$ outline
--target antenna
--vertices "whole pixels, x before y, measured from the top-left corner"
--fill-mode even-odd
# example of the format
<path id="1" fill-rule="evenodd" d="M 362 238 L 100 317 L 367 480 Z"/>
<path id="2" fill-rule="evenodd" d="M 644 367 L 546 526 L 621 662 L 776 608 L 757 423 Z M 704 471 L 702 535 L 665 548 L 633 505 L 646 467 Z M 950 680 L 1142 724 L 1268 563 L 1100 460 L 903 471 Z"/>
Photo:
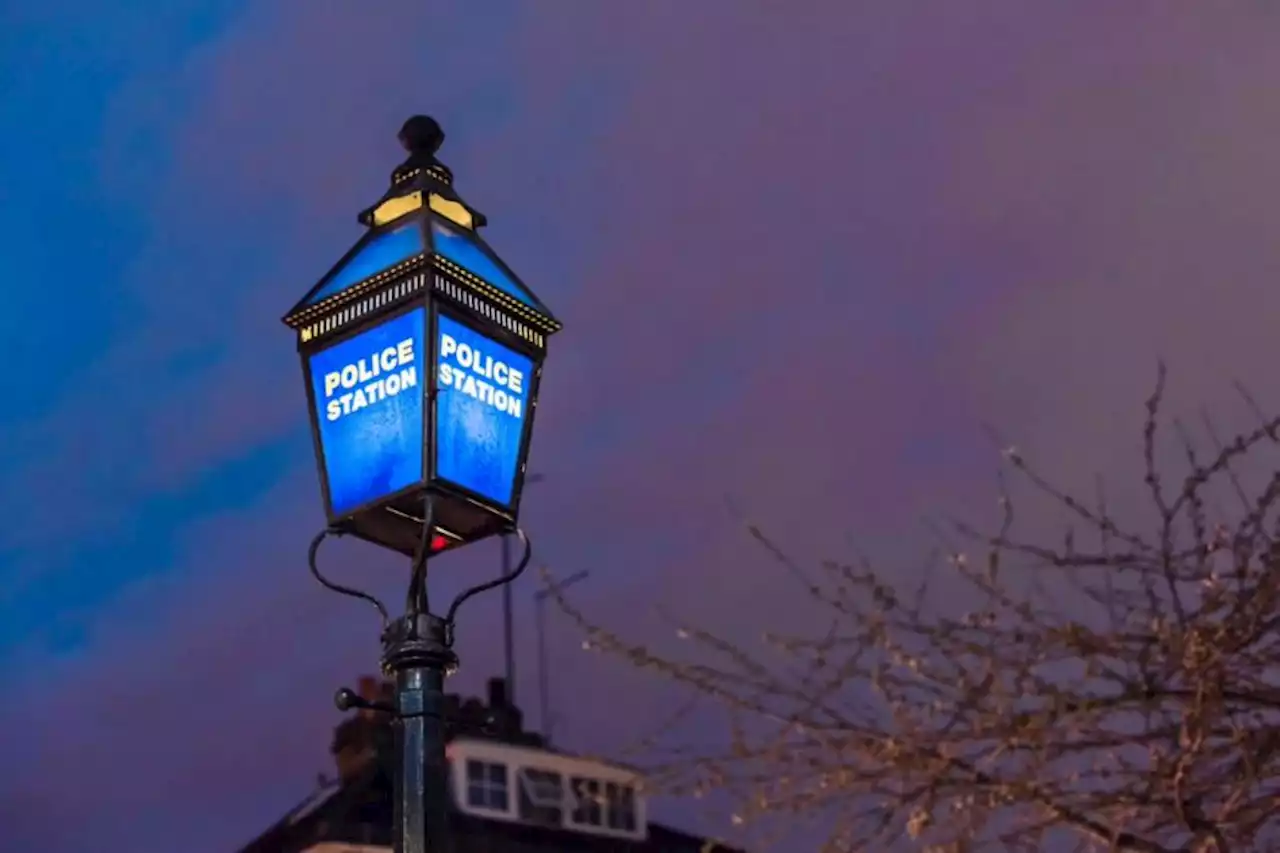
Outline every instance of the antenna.
<path id="1" fill-rule="evenodd" d="M 506 681 L 507 701 L 513 707 L 517 707 L 516 692 L 516 679 L 514 637 L 514 609 L 511 589 L 508 584 L 502 587 L 504 658 L 504 676 Z M 502 574 L 505 575 L 511 572 L 512 554 L 509 535 L 504 535 L 501 542 L 502 552 Z M 523 483 L 526 486 L 538 483 L 545 479 L 544 475 L 536 472 L 525 477 Z"/>
<path id="2" fill-rule="evenodd" d="M 588 578 L 590 573 L 587 569 L 573 574 L 547 588 L 538 591 L 534 594 L 539 672 L 539 691 L 540 723 L 545 743 L 550 746 L 552 742 L 553 719 L 550 704 L 549 667 L 548 668 L 544 608 L 548 598 Z"/>

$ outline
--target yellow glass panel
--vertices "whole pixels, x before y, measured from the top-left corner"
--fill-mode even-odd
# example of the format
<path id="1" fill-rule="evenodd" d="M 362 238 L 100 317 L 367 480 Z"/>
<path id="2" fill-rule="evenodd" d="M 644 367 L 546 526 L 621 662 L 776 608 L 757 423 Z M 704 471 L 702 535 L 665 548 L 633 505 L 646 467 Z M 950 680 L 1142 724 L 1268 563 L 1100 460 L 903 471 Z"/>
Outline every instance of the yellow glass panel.
<path id="1" fill-rule="evenodd" d="M 429 199 L 430 209 L 453 222 L 469 229 L 473 229 L 473 218 L 471 212 L 462 204 L 445 198 L 437 194 L 430 194 Z"/>
<path id="2" fill-rule="evenodd" d="M 421 208 L 423 204 L 421 191 L 416 191 L 410 194 L 389 199 L 375 208 L 372 215 L 373 223 L 376 226 L 390 222 L 408 213 Z"/>

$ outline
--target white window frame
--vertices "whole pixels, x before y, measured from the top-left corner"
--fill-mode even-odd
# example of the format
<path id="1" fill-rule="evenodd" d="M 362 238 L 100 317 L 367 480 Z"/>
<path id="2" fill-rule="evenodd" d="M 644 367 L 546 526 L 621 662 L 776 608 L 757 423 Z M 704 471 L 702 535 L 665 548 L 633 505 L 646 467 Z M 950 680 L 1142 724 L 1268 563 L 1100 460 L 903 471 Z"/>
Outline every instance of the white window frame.
<path id="1" fill-rule="evenodd" d="M 457 738 L 450 744 L 449 751 L 455 803 L 462 812 L 482 818 L 524 823 L 519 814 L 523 770 L 555 773 L 561 777 L 561 828 L 583 834 L 641 841 L 648 838 L 647 801 L 642 792 L 642 781 L 638 774 L 623 768 L 583 758 L 497 742 Z M 508 809 L 504 811 L 470 805 L 467 763 L 473 760 L 483 763 L 504 765 L 507 771 Z M 580 823 L 572 818 L 576 803 L 571 780 L 576 777 L 590 780 L 597 785 L 602 819 L 600 824 Z M 626 829 L 609 826 L 611 808 L 606 786 L 610 783 L 632 791 L 634 828 Z"/>
<path id="2" fill-rule="evenodd" d="M 641 832 L 639 809 L 641 796 L 637 785 L 633 782 L 602 778 L 585 772 L 567 778 L 566 795 L 569 800 L 566 810 L 566 825 L 579 830 L 631 837 Z M 592 795 L 599 815 L 599 823 L 578 820 L 576 816 L 581 799 L 574 787 L 574 781 L 585 782 L 593 787 Z M 621 798 L 609 798 L 609 786 L 613 786 L 618 792 L 629 791 L 631 795 L 631 817 L 633 826 L 629 828 L 614 825 L 614 811 Z"/>
<path id="3" fill-rule="evenodd" d="M 513 789 L 511 784 L 512 768 L 509 763 L 485 757 L 467 757 L 462 760 L 462 781 L 463 791 L 461 799 L 465 802 L 467 809 L 478 813 L 494 815 L 508 815 L 512 809 Z M 476 803 L 471 800 L 472 782 L 470 772 L 472 764 L 479 765 L 482 769 L 482 777 L 477 787 L 488 794 L 501 789 L 505 794 L 506 806 L 501 808 L 484 803 Z M 501 786 L 492 781 L 488 773 L 495 767 L 501 768 L 503 775 Z"/>

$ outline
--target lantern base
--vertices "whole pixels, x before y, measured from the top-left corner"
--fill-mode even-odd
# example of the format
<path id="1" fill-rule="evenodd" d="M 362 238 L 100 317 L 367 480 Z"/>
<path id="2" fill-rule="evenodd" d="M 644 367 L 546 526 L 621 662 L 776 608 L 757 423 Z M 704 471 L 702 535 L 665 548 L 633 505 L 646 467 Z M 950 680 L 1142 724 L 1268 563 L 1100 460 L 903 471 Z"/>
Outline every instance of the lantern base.
<path id="1" fill-rule="evenodd" d="M 423 526 L 423 491 L 401 495 L 390 501 L 357 512 L 345 518 L 334 520 L 334 525 L 345 533 L 412 558 L 420 546 Z M 515 528 L 514 518 L 496 512 L 469 499 L 431 489 L 434 511 L 431 550 L 436 553 L 510 532 Z"/>

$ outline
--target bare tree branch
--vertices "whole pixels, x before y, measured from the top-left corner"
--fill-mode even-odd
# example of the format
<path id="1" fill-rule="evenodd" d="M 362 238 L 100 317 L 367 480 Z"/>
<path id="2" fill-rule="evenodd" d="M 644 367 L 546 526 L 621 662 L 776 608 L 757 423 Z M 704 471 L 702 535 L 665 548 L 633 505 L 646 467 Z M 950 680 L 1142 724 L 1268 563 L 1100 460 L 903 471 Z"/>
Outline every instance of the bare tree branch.
<path id="1" fill-rule="evenodd" d="M 1260 424 L 1228 442 L 1202 417 L 1211 448 L 1202 453 L 1187 425 L 1161 430 L 1166 375 L 1163 364 L 1145 410 L 1142 434 L 1143 485 L 1157 524 L 1150 535 L 1129 529 L 1109 506 L 1100 483 L 1093 498 L 1084 501 L 1055 486 L 1010 446 L 999 484 L 999 523 L 992 533 L 958 521 L 940 529 L 949 577 L 909 589 L 865 560 L 803 568 L 757 526 L 747 531 L 822 616 L 808 635 L 765 634 L 762 647 L 747 647 L 696 626 L 673 623 L 690 654 L 677 659 L 629 641 L 593 622 L 553 589 L 560 606 L 586 633 L 588 645 L 685 686 L 725 711 L 727 743 L 721 748 L 661 747 L 669 727 L 645 742 L 655 782 L 675 792 L 722 792 L 737 804 L 736 823 L 815 821 L 827 828 L 829 851 L 1042 851 L 1050 839 L 1075 837 L 1074 850 L 1140 853 L 1228 853 L 1280 848 L 1280 547 L 1274 538 L 1280 518 L 1280 472 L 1252 492 L 1242 470 L 1260 444 L 1280 444 L 1280 418 L 1265 417 L 1253 397 L 1238 389 Z M 1065 534 L 1058 545 L 1021 535 L 1010 479 L 1049 499 L 1065 515 Z M 1165 442 L 1178 451 L 1180 473 L 1161 469 Z M 1229 516 L 1216 497 L 1225 491 L 1242 507 Z M 960 613 L 965 596 L 977 606 Z"/>

